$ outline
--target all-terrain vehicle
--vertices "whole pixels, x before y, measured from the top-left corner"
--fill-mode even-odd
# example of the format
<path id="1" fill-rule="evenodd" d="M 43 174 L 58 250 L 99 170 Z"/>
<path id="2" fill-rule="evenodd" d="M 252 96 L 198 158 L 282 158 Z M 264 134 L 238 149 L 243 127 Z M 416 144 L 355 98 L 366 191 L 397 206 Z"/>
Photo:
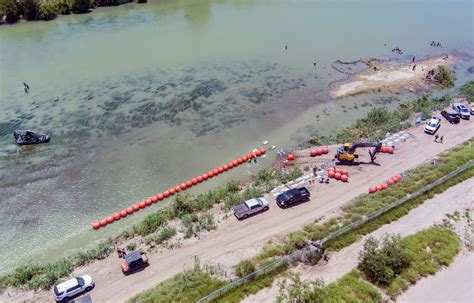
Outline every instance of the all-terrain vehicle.
<path id="1" fill-rule="evenodd" d="M 133 251 L 125 256 L 123 259 L 124 261 L 121 266 L 122 271 L 124 275 L 127 275 L 134 272 L 142 269 L 148 266 L 149 265 L 149 261 L 145 253 L 138 251 Z"/>
<path id="2" fill-rule="evenodd" d="M 37 133 L 31 130 L 15 130 L 13 134 L 17 145 L 30 145 L 35 144 L 46 143 L 50 141 L 50 136 Z"/>

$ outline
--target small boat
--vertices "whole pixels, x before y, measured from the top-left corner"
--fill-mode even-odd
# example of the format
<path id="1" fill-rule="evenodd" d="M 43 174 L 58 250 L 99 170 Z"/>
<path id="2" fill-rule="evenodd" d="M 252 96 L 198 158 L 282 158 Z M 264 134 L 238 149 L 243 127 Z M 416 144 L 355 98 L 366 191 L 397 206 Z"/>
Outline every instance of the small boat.
<path id="1" fill-rule="evenodd" d="M 263 145 L 266 145 L 270 142 L 267 140 L 263 142 Z"/>
<path id="2" fill-rule="evenodd" d="M 35 132 L 31 130 L 15 130 L 13 134 L 17 145 L 28 145 L 46 143 L 50 141 L 50 136 L 48 135 L 40 134 Z"/>

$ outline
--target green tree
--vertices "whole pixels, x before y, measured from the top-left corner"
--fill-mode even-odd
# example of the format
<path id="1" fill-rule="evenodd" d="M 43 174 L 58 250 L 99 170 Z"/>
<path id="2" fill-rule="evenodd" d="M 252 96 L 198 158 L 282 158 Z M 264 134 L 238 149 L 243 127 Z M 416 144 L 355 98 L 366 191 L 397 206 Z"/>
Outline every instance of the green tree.
<path id="1" fill-rule="evenodd" d="M 48 21 L 53 19 L 57 17 L 56 9 L 55 5 L 51 3 L 48 1 L 42 1 L 40 4 L 38 14 L 38 19 L 41 20 Z"/>
<path id="2" fill-rule="evenodd" d="M 13 0 L 0 0 L 0 18 L 4 17 L 7 22 L 9 23 L 13 23 L 19 20 L 19 12 L 15 1 Z"/>
<path id="3" fill-rule="evenodd" d="M 17 6 L 19 10 L 19 14 L 23 16 L 23 18 L 24 18 L 30 21 L 35 20 L 37 20 L 38 16 L 39 6 L 39 1 L 37 2 L 33 0 L 21 0 L 17 1 Z"/>
<path id="4" fill-rule="evenodd" d="M 324 283 L 322 280 L 318 279 L 314 281 L 302 281 L 300 273 L 288 272 L 287 277 L 278 283 L 279 289 L 279 295 L 276 300 L 276 302 L 287 303 L 294 302 L 297 300 L 302 303 L 319 302 L 324 302 L 324 289 L 323 291 Z"/>
<path id="5" fill-rule="evenodd" d="M 437 67 L 435 75 L 435 78 L 442 87 L 449 87 L 454 86 L 454 77 L 452 73 L 446 66 L 441 65 Z"/>
<path id="6" fill-rule="evenodd" d="M 71 9 L 73 13 L 78 14 L 88 13 L 90 12 L 89 7 L 90 9 L 91 4 L 90 0 L 72 0 L 71 5 Z"/>
<path id="7" fill-rule="evenodd" d="M 71 3 L 68 1 L 70 0 L 54 0 L 53 5 L 54 3 L 55 9 L 55 10 L 57 14 L 66 15 L 71 13 Z"/>

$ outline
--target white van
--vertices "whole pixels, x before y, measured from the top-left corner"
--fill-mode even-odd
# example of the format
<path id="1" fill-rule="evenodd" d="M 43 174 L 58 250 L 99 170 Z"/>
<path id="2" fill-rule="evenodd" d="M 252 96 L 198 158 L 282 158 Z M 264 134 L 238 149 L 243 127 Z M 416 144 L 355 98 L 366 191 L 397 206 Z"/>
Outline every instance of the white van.
<path id="1" fill-rule="evenodd" d="M 85 292 L 89 291 L 94 288 L 95 285 L 92 279 L 88 274 L 83 276 L 77 277 L 56 285 L 53 289 L 57 302 L 66 302 L 76 295 Z"/>

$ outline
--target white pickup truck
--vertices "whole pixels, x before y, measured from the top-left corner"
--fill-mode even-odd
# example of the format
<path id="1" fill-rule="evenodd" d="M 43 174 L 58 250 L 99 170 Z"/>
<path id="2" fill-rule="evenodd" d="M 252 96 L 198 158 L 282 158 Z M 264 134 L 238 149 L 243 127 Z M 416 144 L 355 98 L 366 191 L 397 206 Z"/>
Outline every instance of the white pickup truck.
<path id="1" fill-rule="evenodd" d="M 240 219 L 245 219 L 251 215 L 263 211 L 267 211 L 269 208 L 269 204 L 268 202 L 265 198 L 262 197 L 258 198 L 252 199 L 245 201 L 245 202 L 234 207 L 234 215 L 235 215 L 237 219 L 242 220 Z"/>

